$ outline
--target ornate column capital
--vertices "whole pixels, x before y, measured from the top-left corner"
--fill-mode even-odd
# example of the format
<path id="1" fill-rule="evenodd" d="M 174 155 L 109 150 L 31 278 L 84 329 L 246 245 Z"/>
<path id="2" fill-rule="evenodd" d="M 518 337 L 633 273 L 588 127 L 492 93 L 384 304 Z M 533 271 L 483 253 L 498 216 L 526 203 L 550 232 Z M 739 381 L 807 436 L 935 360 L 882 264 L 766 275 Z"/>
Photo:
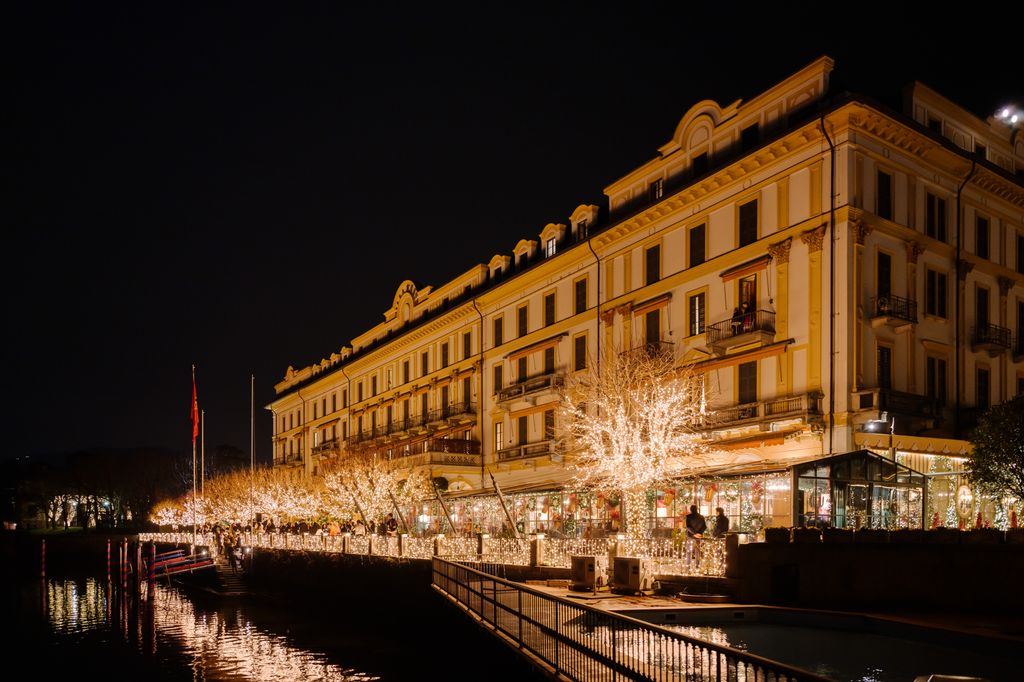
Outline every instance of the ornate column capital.
<path id="1" fill-rule="evenodd" d="M 820 252 L 822 249 L 823 240 L 825 232 L 825 226 L 824 224 L 816 228 L 812 229 L 805 232 L 800 235 L 801 240 L 807 245 L 810 253 Z"/>
<path id="2" fill-rule="evenodd" d="M 1006 297 L 1010 290 L 1013 286 L 1015 282 L 1012 278 L 1007 277 L 1003 276 L 999 276 L 997 279 L 1001 297 Z"/>
<path id="3" fill-rule="evenodd" d="M 905 245 L 906 248 L 907 260 L 909 264 L 917 264 L 919 255 L 924 252 L 925 248 L 915 241 L 908 241 Z"/>
<path id="4" fill-rule="evenodd" d="M 615 312 L 615 309 L 609 309 L 602 312 L 600 316 L 605 325 L 610 326 L 613 324 Z"/>
<path id="5" fill-rule="evenodd" d="M 974 263 L 965 259 L 960 259 L 957 264 L 958 279 L 965 280 L 967 276 L 974 268 Z"/>
<path id="6" fill-rule="evenodd" d="M 790 252 L 792 244 L 792 238 L 788 238 L 780 242 L 768 246 L 768 251 L 777 264 L 787 264 L 789 261 Z"/>
<path id="7" fill-rule="evenodd" d="M 849 226 L 855 240 L 856 245 L 864 246 L 867 235 L 873 230 L 872 226 L 859 219 L 853 219 L 849 221 Z"/>

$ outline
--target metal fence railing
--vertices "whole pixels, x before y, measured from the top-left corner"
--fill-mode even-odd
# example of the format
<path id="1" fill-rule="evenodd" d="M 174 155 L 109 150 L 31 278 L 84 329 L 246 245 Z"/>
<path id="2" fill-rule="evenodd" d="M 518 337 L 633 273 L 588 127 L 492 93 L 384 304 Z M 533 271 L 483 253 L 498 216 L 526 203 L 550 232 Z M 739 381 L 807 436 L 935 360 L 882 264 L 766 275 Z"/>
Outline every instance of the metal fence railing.
<path id="1" fill-rule="evenodd" d="M 693 638 L 671 630 L 623 615 L 573 602 L 474 568 L 435 557 L 432 562 L 432 581 L 434 589 L 477 618 L 486 627 L 542 662 L 556 675 L 573 680 L 615 680 L 619 679 L 760 682 L 826 682 L 826 679 L 809 672 L 738 650 Z"/>

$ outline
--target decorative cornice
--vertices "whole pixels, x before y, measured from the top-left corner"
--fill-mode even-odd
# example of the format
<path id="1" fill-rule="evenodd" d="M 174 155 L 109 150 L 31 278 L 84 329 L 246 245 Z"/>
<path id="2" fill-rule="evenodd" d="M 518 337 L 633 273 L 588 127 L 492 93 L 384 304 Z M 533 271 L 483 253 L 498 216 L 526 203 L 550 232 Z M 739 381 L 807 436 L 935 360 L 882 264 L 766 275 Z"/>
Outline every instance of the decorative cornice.
<path id="1" fill-rule="evenodd" d="M 965 259 L 960 259 L 957 264 L 958 279 L 965 280 L 967 276 L 973 269 L 975 265 L 973 262 Z"/>
<path id="2" fill-rule="evenodd" d="M 919 255 L 925 251 L 924 247 L 916 241 L 911 240 L 905 243 L 907 259 L 908 264 L 917 264 Z"/>
<path id="3" fill-rule="evenodd" d="M 825 225 L 823 224 L 816 228 L 803 232 L 800 236 L 802 242 L 807 245 L 810 253 L 821 252 L 825 231 Z"/>
<path id="4" fill-rule="evenodd" d="M 788 238 L 780 242 L 768 245 L 768 251 L 772 258 L 773 258 L 777 265 L 788 264 L 792 243 L 792 238 Z"/>
<path id="5" fill-rule="evenodd" d="M 873 231 L 873 226 L 861 220 L 854 219 L 848 222 L 851 232 L 853 233 L 856 245 L 863 246 L 865 243 L 866 237 Z"/>

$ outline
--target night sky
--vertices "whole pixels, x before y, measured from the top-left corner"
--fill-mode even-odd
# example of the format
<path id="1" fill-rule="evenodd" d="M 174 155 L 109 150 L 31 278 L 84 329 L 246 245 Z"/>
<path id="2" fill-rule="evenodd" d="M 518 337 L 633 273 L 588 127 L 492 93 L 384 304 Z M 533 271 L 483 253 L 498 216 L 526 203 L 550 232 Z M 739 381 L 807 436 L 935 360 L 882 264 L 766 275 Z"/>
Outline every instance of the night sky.
<path id="1" fill-rule="evenodd" d="M 736 5 L 706 4 L 719 13 L 695 14 L 693 2 L 667 13 L 640 6 L 631 13 L 587 8 L 529 11 L 521 4 L 480 4 L 470 11 L 447 10 L 433 3 L 414 10 L 388 3 L 376 14 L 348 3 L 184 4 L 19 2 L 3 9 L 7 79 L 4 165 L 7 430 L 1 457 L 105 447 L 157 446 L 185 452 L 190 448 L 190 365 L 196 363 L 200 406 L 207 412 L 207 449 L 227 443 L 249 451 L 249 373 L 256 376 L 257 458 L 270 459 L 270 418 L 264 409 L 286 368 L 317 362 L 381 319 L 402 279 L 436 285 L 568 216 L 579 203 L 601 203 L 601 188 L 655 155 L 688 107 L 700 100 L 749 98 L 824 53 L 837 59 L 834 80 L 897 105 L 901 86 L 916 77 L 983 116 L 1022 92 L 1019 23 L 998 7 L 975 23 L 951 15 L 930 23 L 889 3 L 873 9 L 857 2 L 837 17 L 822 16 L 820 3 L 773 5 L 768 17 Z"/>

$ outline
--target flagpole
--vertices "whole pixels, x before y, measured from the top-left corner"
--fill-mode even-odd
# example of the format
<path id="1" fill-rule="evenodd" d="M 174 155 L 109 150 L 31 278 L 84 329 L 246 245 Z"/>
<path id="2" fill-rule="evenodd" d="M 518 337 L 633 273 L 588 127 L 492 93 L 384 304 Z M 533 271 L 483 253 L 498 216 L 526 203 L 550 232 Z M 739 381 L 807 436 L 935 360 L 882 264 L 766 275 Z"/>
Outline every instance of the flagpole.
<path id="1" fill-rule="evenodd" d="M 251 386 L 251 413 L 250 446 L 250 511 L 252 516 L 251 523 L 251 528 L 254 533 L 255 531 L 254 489 L 253 491 L 254 481 L 254 410 L 254 374 L 250 374 Z"/>
<path id="2" fill-rule="evenodd" d="M 193 527 L 192 540 L 193 552 L 196 542 L 196 440 L 196 435 L 195 431 L 197 414 L 197 403 L 195 377 L 195 366 L 193 363 L 192 367 L 193 389 L 193 405 L 192 409 L 193 419 L 192 446 L 192 476 L 193 480 L 192 499 L 192 509 Z"/>
<path id="3" fill-rule="evenodd" d="M 202 410 L 200 424 L 201 428 L 200 445 L 200 477 L 199 490 L 200 496 L 204 496 L 205 466 L 205 410 Z"/>

